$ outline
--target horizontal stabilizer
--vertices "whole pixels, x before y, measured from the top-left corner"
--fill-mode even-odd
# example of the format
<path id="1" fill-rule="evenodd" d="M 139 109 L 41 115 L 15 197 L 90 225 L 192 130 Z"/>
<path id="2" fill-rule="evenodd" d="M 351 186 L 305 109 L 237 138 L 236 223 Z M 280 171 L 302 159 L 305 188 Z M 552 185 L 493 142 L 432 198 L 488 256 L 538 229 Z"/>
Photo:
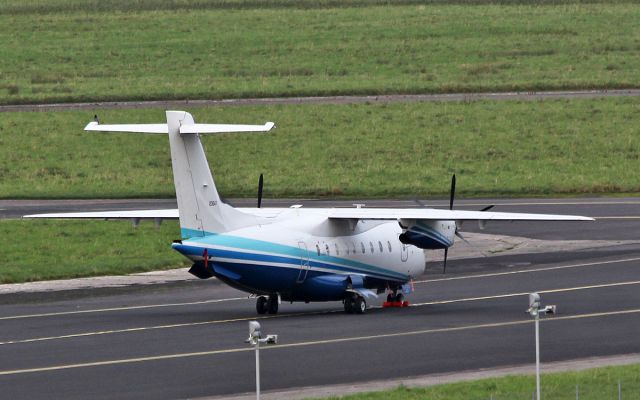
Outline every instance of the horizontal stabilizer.
<path id="1" fill-rule="evenodd" d="M 273 122 L 268 122 L 263 125 L 249 125 L 227 124 L 189 124 L 180 126 L 180 133 L 185 134 L 202 133 L 223 133 L 246 132 L 267 132 L 272 129 L 275 125 Z"/>
<path id="2" fill-rule="evenodd" d="M 187 134 L 224 133 L 257 132 L 267 132 L 274 128 L 275 124 L 272 122 L 268 122 L 263 125 L 218 124 L 189 124 L 181 125 L 179 129 L 181 134 Z M 85 127 L 85 131 L 118 132 L 142 133 L 165 134 L 169 133 L 167 124 L 99 124 L 98 122 L 92 121 Z"/>
<path id="3" fill-rule="evenodd" d="M 85 127 L 85 131 L 119 132 L 144 133 L 168 134 L 168 128 L 166 123 L 162 124 L 114 124 L 110 125 L 106 124 L 99 124 L 98 122 L 92 121 Z"/>

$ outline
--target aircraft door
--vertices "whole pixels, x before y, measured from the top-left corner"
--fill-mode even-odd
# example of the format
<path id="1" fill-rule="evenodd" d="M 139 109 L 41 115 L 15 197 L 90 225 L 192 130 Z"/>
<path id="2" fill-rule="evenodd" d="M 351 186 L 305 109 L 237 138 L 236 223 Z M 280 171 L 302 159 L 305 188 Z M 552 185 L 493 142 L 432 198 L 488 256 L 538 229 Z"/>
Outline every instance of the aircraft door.
<path id="1" fill-rule="evenodd" d="M 298 277 L 296 283 L 303 283 L 306 279 L 309 268 L 309 260 L 308 249 L 304 241 L 299 241 L 297 246 L 301 249 L 300 265 L 300 269 Z"/>

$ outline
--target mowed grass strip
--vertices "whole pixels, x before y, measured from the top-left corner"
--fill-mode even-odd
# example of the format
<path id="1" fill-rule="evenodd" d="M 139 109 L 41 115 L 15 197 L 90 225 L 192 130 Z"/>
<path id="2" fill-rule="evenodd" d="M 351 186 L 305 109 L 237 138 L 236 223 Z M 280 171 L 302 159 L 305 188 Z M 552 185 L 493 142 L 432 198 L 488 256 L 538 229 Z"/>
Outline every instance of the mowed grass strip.
<path id="1" fill-rule="evenodd" d="M 0 251 L 0 284 L 104 275 L 117 275 L 188 266 L 188 260 L 171 249 L 171 241 L 180 237 L 177 221 L 165 221 L 159 230 L 151 223 L 142 222 L 138 228 L 134 229 L 129 221 L 76 221 L 42 220 L 0 220 L 0 235 L 3 239 L 2 251 Z"/>
<path id="2" fill-rule="evenodd" d="M 350 3 L 359 7 L 332 7 L 332 2 L 320 2 L 320 8 L 308 7 L 309 2 L 282 2 L 282 9 L 272 2 L 253 3 L 253 8 L 233 9 L 234 0 L 229 8 L 203 3 L 145 1 L 135 2 L 112 1 L 96 7 L 73 0 L 22 2 L 11 0 L 4 11 L 0 11 L 0 103 L 9 104 L 41 102 L 119 100 L 223 98 L 347 94 L 371 94 L 637 87 L 639 82 L 640 46 L 640 4 L 619 2 L 550 4 L 484 4 L 480 5 L 436 4 L 416 5 L 359 1 Z"/>
<path id="3" fill-rule="evenodd" d="M 358 394 L 325 398 L 329 400 L 376 400 L 380 399 L 389 400 L 486 400 L 490 399 L 499 400 L 531 399 L 535 392 L 535 376 L 510 376 L 449 384 L 439 385 L 423 388 L 409 388 L 401 386 L 393 390 L 374 392 L 369 392 Z M 546 399 L 563 400 L 573 400 L 578 398 L 584 400 L 619 399 L 618 384 L 620 383 L 621 389 L 620 393 L 622 399 L 638 398 L 640 394 L 640 363 L 635 365 L 596 368 L 583 371 L 546 374 L 541 375 L 541 397 Z"/>
<path id="4" fill-rule="evenodd" d="M 277 129 L 267 134 L 205 135 L 203 141 L 219 189 L 226 197 L 255 197 L 259 173 L 265 173 L 265 197 L 426 197 L 448 195 L 451 174 L 457 173 L 459 196 L 517 196 L 640 192 L 640 182 L 636 173 L 640 160 L 640 98 L 605 98 L 595 99 L 512 102 L 406 103 L 339 105 L 287 105 L 252 107 L 214 107 L 189 109 L 198 123 L 262 123 L 275 120 Z M 94 111 L 5 113 L 0 120 L 0 198 L 76 198 L 173 197 L 174 191 L 168 142 L 164 135 L 83 132 L 83 126 L 93 118 Z M 155 123 L 165 121 L 164 112 L 158 109 L 100 110 L 102 123 Z"/>

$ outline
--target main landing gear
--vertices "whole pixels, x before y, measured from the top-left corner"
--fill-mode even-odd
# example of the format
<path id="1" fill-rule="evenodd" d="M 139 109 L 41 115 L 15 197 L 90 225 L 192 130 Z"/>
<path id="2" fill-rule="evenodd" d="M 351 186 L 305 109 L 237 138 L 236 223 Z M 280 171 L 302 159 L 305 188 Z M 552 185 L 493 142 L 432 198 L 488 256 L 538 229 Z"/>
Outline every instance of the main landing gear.
<path id="1" fill-rule="evenodd" d="M 273 294 L 268 297 L 264 296 L 258 296 L 256 304 L 256 309 L 258 314 L 267 314 L 265 313 L 273 314 L 277 314 L 278 310 L 278 295 Z"/>
<path id="2" fill-rule="evenodd" d="M 346 313 L 350 314 L 354 313 L 359 314 L 363 314 L 366 310 L 367 305 L 365 300 L 363 297 L 356 294 L 350 293 L 343 301 L 344 305 L 344 309 Z"/>

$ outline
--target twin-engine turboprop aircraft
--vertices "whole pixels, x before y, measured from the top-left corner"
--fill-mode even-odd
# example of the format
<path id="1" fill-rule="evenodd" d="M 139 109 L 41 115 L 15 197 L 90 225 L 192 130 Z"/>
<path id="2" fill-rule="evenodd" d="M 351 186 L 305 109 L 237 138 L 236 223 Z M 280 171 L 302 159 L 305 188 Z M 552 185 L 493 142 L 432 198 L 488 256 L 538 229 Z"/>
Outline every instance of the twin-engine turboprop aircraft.
<path id="1" fill-rule="evenodd" d="M 218 193 L 200 139 L 200 133 L 268 132 L 275 126 L 271 122 L 261 125 L 196 124 L 190 113 L 179 111 L 166 111 L 167 124 L 142 124 L 108 125 L 92 122 L 85 127 L 87 131 L 155 133 L 168 134 L 170 147 L 178 210 L 158 210 L 48 214 L 25 216 L 35 218 L 161 219 L 179 218 L 182 239 L 174 241 L 172 247 L 194 262 L 189 272 L 200 278 L 216 277 L 231 286 L 257 296 L 256 312 L 276 314 L 281 301 L 342 301 L 347 313 L 363 313 L 366 309 L 366 299 L 388 291 L 387 301 L 401 302 L 411 280 L 425 271 L 424 249 L 447 249 L 453 245 L 460 221 L 589 221 L 593 218 L 565 215 L 552 215 L 452 210 L 455 179 L 452 183 L 450 210 L 435 209 L 349 208 L 320 209 L 299 207 L 239 209 L 224 203 Z"/>

